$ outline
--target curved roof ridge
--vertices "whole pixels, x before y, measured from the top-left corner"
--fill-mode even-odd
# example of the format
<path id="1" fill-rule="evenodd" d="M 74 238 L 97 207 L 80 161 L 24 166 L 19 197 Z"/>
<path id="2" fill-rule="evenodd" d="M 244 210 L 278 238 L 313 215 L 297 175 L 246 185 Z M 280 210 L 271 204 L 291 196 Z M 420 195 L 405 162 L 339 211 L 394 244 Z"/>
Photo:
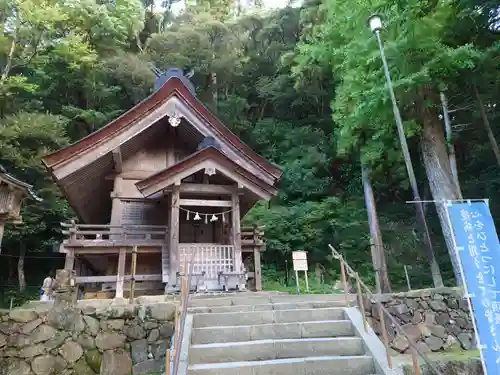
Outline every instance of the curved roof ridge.
<path id="1" fill-rule="evenodd" d="M 171 76 L 163 84 L 160 89 L 152 93 L 146 98 L 130 109 L 98 130 L 64 148 L 58 150 L 43 157 L 42 161 L 47 168 L 50 169 L 72 158 L 76 155 L 80 154 L 129 127 L 141 118 L 148 115 L 151 111 L 174 95 L 181 99 L 215 130 L 221 136 L 234 148 L 252 161 L 267 173 L 272 176 L 277 180 L 281 177 L 282 171 L 279 167 L 264 158 L 247 145 L 226 126 L 197 98 L 192 93 L 179 77 Z"/>

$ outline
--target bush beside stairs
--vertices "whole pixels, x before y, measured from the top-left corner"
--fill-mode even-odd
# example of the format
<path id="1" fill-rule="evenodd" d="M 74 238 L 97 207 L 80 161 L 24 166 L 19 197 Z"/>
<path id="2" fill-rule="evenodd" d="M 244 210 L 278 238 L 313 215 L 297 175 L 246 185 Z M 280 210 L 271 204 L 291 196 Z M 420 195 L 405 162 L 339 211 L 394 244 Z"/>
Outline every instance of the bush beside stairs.
<path id="1" fill-rule="evenodd" d="M 249 293 L 214 298 L 192 297 L 189 305 L 179 369 L 179 375 L 323 375 L 368 375 L 385 373 L 375 358 L 363 335 L 353 322 L 353 308 L 346 308 L 346 300 L 344 295 L 276 295 L 261 293 Z M 380 341 L 378 341 L 378 356 L 380 357 Z M 349 296 L 350 301 L 354 301 L 355 296 Z"/>

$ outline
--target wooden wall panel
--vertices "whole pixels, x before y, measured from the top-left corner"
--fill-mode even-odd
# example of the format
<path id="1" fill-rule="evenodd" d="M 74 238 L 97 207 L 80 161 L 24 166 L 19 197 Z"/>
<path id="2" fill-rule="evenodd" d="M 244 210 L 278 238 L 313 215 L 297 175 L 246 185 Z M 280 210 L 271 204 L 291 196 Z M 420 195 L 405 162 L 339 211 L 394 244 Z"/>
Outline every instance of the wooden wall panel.
<path id="1" fill-rule="evenodd" d="M 121 220 L 121 224 L 126 226 L 141 225 L 166 225 L 167 223 L 168 214 L 165 208 L 161 203 L 156 201 L 152 202 L 142 201 L 131 201 L 123 200 L 123 207 Z"/>

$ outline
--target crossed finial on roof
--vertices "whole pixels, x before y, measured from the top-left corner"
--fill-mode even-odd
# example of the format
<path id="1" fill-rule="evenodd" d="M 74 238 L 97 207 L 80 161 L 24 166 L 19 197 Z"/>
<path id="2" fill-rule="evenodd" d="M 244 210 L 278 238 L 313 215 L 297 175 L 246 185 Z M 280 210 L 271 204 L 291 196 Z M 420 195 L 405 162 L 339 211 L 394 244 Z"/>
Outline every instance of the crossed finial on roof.
<path id="1" fill-rule="evenodd" d="M 151 69 L 157 78 L 155 82 L 154 90 L 156 91 L 162 87 L 164 83 L 168 81 L 168 79 L 172 77 L 176 77 L 181 80 L 186 87 L 195 95 L 195 90 L 194 86 L 190 80 L 194 74 L 194 70 L 192 69 L 185 75 L 183 69 L 179 68 L 170 68 L 166 71 L 163 71 L 157 68 L 154 64 L 150 64 Z"/>

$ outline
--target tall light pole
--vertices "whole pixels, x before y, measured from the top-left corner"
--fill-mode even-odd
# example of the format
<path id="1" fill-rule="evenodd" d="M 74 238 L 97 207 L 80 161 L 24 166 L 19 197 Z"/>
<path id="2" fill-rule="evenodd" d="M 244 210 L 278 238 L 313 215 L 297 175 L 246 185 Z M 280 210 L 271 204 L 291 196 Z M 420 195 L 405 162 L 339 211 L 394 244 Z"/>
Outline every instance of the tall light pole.
<path id="1" fill-rule="evenodd" d="M 405 163 L 414 199 L 417 207 L 417 217 L 424 232 L 424 241 L 427 254 L 431 268 L 432 276 L 435 287 L 442 287 L 443 283 L 438 264 L 436 260 L 426 219 L 414 171 L 411 160 L 402 120 L 397 103 L 388 66 L 380 33 L 382 29 L 382 18 L 378 15 L 372 15 L 368 20 L 371 31 L 375 34 L 378 44 L 382 61 L 388 89 L 392 103 L 394 116 L 403 153 Z"/>

